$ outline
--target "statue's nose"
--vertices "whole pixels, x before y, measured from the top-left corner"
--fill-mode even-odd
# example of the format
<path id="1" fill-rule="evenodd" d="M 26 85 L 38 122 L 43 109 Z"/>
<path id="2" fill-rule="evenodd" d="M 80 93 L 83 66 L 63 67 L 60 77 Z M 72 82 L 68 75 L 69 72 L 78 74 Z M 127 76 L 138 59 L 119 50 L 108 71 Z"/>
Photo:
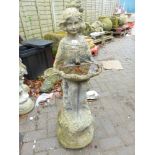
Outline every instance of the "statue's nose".
<path id="1" fill-rule="evenodd" d="M 75 23 L 74 25 L 73 23 L 72 28 L 76 28 Z"/>

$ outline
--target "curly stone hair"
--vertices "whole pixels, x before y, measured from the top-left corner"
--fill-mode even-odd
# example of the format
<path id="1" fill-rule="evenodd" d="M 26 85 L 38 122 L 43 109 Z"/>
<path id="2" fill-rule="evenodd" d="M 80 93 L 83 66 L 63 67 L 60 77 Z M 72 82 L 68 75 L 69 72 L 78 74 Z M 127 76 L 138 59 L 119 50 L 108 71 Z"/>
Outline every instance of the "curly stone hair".
<path id="1" fill-rule="evenodd" d="M 77 17 L 81 22 L 82 20 L 82 15 L 78 10 L 78 9 L 74 7 L 72 8 L 66 8 L 63 12 L 63 18 L 59 25 L 63 30 L 66 26 L 66 23 L 67 19 L 71 18 L 72 17 Z"/>

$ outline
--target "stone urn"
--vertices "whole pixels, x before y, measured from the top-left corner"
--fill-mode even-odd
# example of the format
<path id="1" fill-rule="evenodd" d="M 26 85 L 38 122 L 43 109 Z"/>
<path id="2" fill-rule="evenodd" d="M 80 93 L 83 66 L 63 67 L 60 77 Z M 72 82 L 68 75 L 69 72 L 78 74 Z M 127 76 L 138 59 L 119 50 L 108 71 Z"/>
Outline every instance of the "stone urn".
<path id="1" fill-rule="evenodd" d="M 115 15 L 111 17 L 112 24 L 112 28 L 115 29 L 119 27 L 119 16 L 117 15 L 118 16 Z"/>
<path id="2" fill-rule="evenodd" d="M 92 141 L 94 134 L 94 128 L 93 124 L 94 120 L 92 116 L 86 100 L 87 83 L 89 79 L 97 75 L 101 72 L 101 68 L 100 66 L 93 63 L 82 63 L 78 65 L 62 66 L 59 70 L 55 69 L 55 72 L 59 74 L 61 77 L 69 83 L 69 89 L 68 93 L 69 93 L 68 97 L 66 97 L 66 92 L 64 92 L 63 102 L 63 106 L 59 112 L 58 114 L 57 125 L 57 136 L 59 141 L 62 145 L 63 147 L 73 149 L 77 149 L 82 148 L 88 145 Z M 70 104 L 68 108 L 67 104 L 70 100 Z M 65 84 L 64 87 L 66 86 Z"/>
<path id="3" fill-rule="evenodd" d="M 106 31 L 110 31 L 112 28 L 112 22 L 110 18 L 105 16 L 101 16 L 97 19 L 103 24 L 103 30 Z"/>
<path id="4" fill-rule="evenodd" d="M 127 15 L 123 14 L 121 14 L 119 18 L 119 22 L 118 20 L 119 26 L 122 26 L 127 23 L 128 17 Z"/>

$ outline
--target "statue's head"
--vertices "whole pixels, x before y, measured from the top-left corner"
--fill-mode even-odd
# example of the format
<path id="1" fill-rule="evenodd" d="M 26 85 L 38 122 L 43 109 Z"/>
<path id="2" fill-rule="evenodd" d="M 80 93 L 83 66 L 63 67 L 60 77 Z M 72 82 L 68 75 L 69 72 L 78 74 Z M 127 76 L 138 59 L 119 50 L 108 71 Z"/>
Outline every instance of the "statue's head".
<path id="1" fill-rule="evenodd" d="M 73 8 L 68 8 L 64 10 L 63 15 L 63 20 L 60 24 L 60 27 L 64 30 L 68 32 L 68 33 L 73 35 L 79 32 L 79 30 L 81 27 L 82 20 L 81 13 L 77 10 L 79 9 Z"/>

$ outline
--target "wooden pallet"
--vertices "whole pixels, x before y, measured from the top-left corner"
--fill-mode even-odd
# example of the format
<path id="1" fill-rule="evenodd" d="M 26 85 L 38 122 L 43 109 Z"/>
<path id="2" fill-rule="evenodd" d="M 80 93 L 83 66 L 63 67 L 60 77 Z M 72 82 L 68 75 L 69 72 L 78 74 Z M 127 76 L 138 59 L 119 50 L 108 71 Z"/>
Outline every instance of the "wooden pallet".
<path id="1" fill-rule="evenodd" d="M 114 37 L 111 35 L 105 36 L 107 35 L 103 36 L 103 39 L 104 43 L 108 43 L 112 41 L 113 41 Z"/>
<path id="2" fill-rule="evenodd" d="M 114 39 L 113 34 L 113 32 L 111 31 L 105 31 L 105 34 L 97 37 L 98 38 L 94 39 L 93 38 L 94 44 L 99 45 L 97 44 L 102 44 L 102 45 L 106 43 L 110 42 Z"/>
<path id="3" fill-rule="evenodd" d="M 97 45 L 98 44 L 102 44 L 102 45 L 106 43 L 108 43 L 112 41 L 113 41 L 114 37 L 112 35 L 106 36 L 107 35 L 103 36 L 103 37 L 99 39 L 95 39 L 94 38 L 93 43 Z"/>
<path id="4" fill-rule="evenodd" d="M 124 25 L 124 26 L 113 29 L 112 28 L 113 34 L 113 36 L 118 37 L 122 37 L 129 33 L 130 29 L 131 28 L 127 25 Z"/>
<path id="5" fill-rule="evenodd" d="M 103 43 L 102 39 L 93 39 L 93 43 L 96 45 L 100 44 L 104 44 Z"/>

